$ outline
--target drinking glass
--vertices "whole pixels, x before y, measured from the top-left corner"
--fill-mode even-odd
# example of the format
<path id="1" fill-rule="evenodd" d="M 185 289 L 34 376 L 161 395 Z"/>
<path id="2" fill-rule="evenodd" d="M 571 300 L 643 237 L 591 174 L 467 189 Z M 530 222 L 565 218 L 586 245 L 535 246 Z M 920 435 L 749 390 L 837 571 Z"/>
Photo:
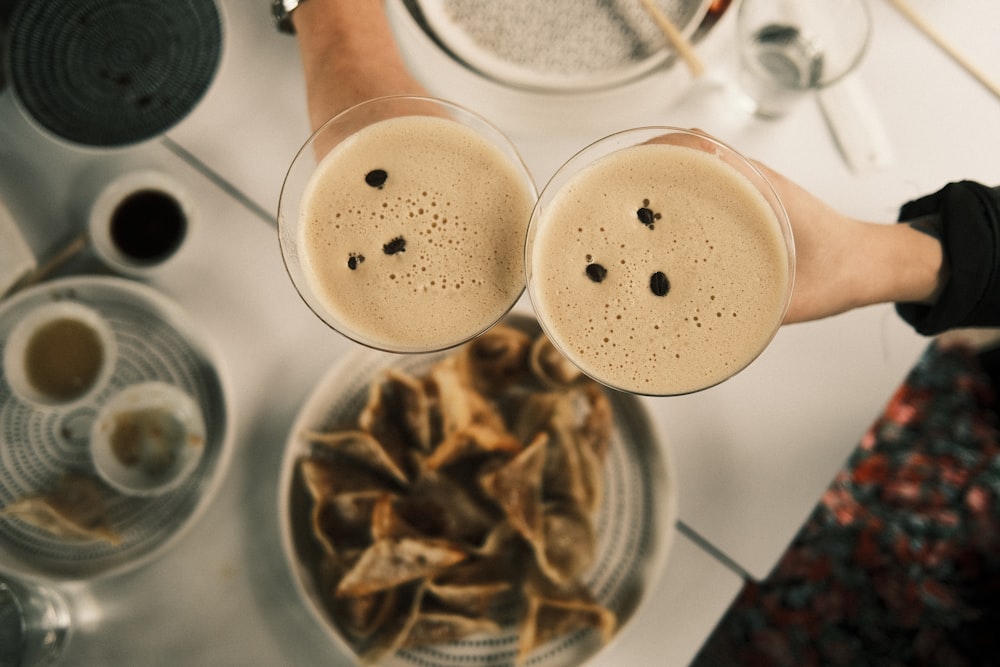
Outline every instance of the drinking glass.
<path id="1" fill-rule="evenodd" d="M 16 665 L 24 667 L 39 667 L 52 664 L 63 654 L 71 633 L 71 621 L 68 603 L 60 593 L 46 583 L 14 579 L 0 574 L 0 665 Z"/>
<path id="2" fill-rule="evenodd" d="M 870 40 L 872 25 L 867 0 L 743 0 L 736 17 L 737 44 L 740 60 L 738 79 L 750 107 L 756 115 L 767 118 L 779 118 L 789 111 L 806 93 L 830 86 L 855 70 L 862 60 Z"/>
<path id="3" fill-rule="evenodd" d="M 502 319 L 523 293 L 523 243 L 537 190 L 515 146 L 486 119 L 459 105 L 428 97 L 394 96 L 365 101 L 331 118 L 308 139 L 294 159 L 283 184 L 278 207 L 279 240 L 287 272 L 302 299 L 329 327 L 364 346 L 396 353 L 421 353 L 447 349 L 472 339 Z"/>
<path id="4" fill-rule="evenodd" d="M 669 127 L 646 127 L 622 131 L 593 143 L 567 161 L 543 189 L 531 218 L 525 252 L 527 289 L 541 326 L 558 350 L 586 374 L 612 388 L 638 394 L 663 396 L 691 393 L 718 384 L 746 367 L 766 348 L 784 318 L 794 279 L 794 245 L 789 221 L 777 193 L 755 165 L 727 145 L 700 132 Z"/>

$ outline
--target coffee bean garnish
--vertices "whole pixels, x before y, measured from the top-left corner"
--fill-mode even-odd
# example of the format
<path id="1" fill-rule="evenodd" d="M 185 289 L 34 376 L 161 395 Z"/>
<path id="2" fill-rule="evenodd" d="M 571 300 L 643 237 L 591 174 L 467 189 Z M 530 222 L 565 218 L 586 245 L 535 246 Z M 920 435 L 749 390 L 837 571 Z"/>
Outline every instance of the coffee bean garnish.
<path id="1" fill-rule="evenodd" d="M 359 265 L 364 261 L 364 255 L 351 253 L 348 260 L 347 264 L 349 269 L 353 271 L 357 269 Z"/>
<path id="2" fill-rule="evenodd" d="M 402 235 L 393 239 L 389 242 L 383 245 L 383 250 L 386 255 L 394 255 L 401 252 L 405 252 L 406 246 L 406 242 Z"/>
<path id="3" fill-rule="evenodd" d="M 602 282 L 605 278 L 607 274 L 607 270 L 601 264 L 595 263 L 589 263 L 586 267 L 585 271 L 590 280 L 596 283 Z"/>
<path id="4" fill-rule="evenodd" d="M 662 297 L 666 295 L 669 291 L 670 287 L 669 281 L 663 272 L 657 271 L 650 276 L 650 288 L 654 295 Z"/>
<path id="5" fill-rule="evenodd" d="M 369 172 L 365 175 L 365 181 L 369 186 L 381 189 L 387 180 L 388 176 L 387 172 L 382 169 L 376 169 Z"/>
<path id="6" fill-rule="evenodd" d="M 654 222 L 661 219 L 662 215 L 653 211 L 649 208 L 650 201 L 644 198 L 642 207 L 639 208 L 636 213 L 640 222 L 652 230 L 654 227 Z"/>

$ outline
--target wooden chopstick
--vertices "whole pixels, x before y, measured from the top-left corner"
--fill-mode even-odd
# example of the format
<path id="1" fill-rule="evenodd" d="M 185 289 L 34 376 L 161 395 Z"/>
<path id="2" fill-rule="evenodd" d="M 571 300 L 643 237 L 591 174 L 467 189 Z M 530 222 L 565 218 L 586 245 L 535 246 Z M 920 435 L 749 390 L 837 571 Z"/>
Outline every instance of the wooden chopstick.
<path id="1" fill-rule="evenodd" d="M 979 68 L 960 53 L 928 22 L 914 10 L 907 0 L 888 0 L 893 6 L 920 31 L 932 41 L 958 64 L 992 93 L 995 97 L 1000 98 L 1000 87 L 993 81 Z"/>
<path id="2" fill-rule="evenodd" d="M 16 292 L 36 284 L 44 280 L 89 246 L 89 234 L 85 231 L 72 238 L 66 245 L 61 247 L 53 256 L 20 278 L 3 296 L 8 296 Z"/>
<path id="3" fill-rule="evenodd" d="M 704 65 L 695 52 L 691 43 L 682 34 L 670 18 L 651 0 L 640 0 L 642 5 L 678 54 L 684 61 L 695 78 L 701 76 L 705 70 Z"/>

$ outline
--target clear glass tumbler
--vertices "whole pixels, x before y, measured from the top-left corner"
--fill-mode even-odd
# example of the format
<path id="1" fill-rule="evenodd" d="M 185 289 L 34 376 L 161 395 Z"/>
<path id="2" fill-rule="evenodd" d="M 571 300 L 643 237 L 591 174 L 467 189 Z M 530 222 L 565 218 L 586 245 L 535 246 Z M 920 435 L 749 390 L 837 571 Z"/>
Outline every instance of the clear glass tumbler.
<path id="1" fill-rule="evenodd" d="M 40 667 L 55 663 L 63 654 L 71 634 L 71 622 L 68 604 L 64 596 L 48 584 L 11 578 L 0 574 L 0 665 L 16 665 L 22 667 Z"/>
<path id="2" fill-rule="evenodd" d="M 871 36 L 872 24 L 867 0 L 742 0 L 736 19 L 737 44 L 740 60 L 738 81 L 751 109 L 759 117 L 780 118 L 809 92 L 830 86 L 856 69 L 863 59 Z"/>

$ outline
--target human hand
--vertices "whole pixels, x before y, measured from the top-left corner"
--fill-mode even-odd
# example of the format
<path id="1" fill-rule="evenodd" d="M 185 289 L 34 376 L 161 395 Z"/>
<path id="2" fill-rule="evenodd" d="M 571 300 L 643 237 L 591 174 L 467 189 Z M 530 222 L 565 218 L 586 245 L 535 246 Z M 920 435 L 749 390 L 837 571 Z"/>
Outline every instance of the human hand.
<path id="1" fill-rule="evenodd" d="M 837 211 L 783 175 L 762 164 L 755 162 L 777 193 L 785 208 L 792 226 L 796 256 L 796 274 L 792 297 L 785 319 L 785 324 L 819 319 L 877 303 L 906 302 L 931 303 L 936 299 L 945 280 L 946 271 L 941 241 L 908 225 L 867 222 L 849 217 Z"/>
<path id="2" fill-rule="evenodd" d="M 759 162 L 750 160 L 775 190 L 789 218 L 795 246 L 795 275 L 792 296 L 784 320 L 785 324 L 821 319 L 867 305 L 890 302 L 932 302 L 938 294 L 945 277 L 942 248 L 938 240 L 907 225 L 866 222 L 844 215 L 783 175 Z M 688 134 L 676 133 L 658 138 L 655 142 L 686 146 L 717 154 L 717 146 L 706 133 L 704 139 Z"/>
<path id="3" fill-rule="evenodd" d="M 854 264 L 864 239 L 865 224 L 841 214 L 783 175 L 754 160 L 754 165 L 760 170 L 776 192 L 785 209 L 792 227 L 796 259 L 795 279 L 791 300 L 785 316 L 785 324 L 819 319 L 844 312 L 865 304 L 856 282 L 860 277 Z"/>

